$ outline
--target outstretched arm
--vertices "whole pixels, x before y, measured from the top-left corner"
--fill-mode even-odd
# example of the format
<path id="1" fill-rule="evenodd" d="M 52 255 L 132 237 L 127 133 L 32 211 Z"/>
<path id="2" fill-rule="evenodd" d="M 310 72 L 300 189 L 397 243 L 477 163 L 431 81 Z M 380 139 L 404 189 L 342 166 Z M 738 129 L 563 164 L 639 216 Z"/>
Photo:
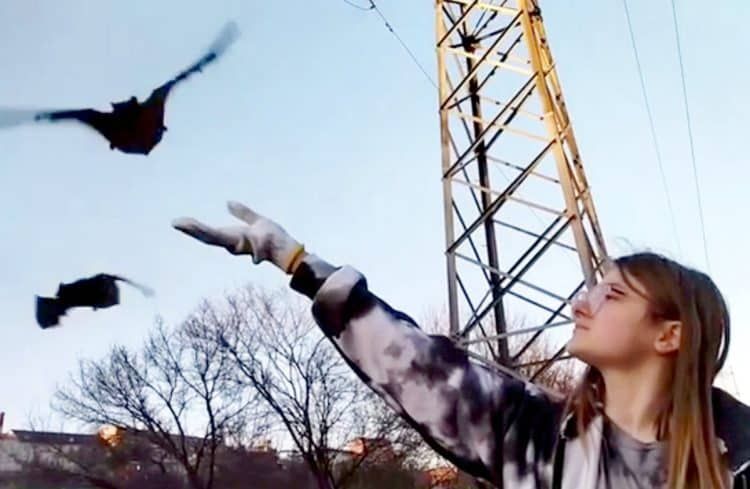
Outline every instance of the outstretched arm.
<path id="1" fill-rule="evenodd" d="M 562 406 L 531 384 L 490 370 L 473 362 L 448 337 L 426 335 L 410 317 L 394 309 L 369 291 L 365 277 L 350 266 L 336 267 L 309 253 L 277 224 L 237 203 L 229 203 L 230 212 L 245 222 L 244 226 L 215 229 L 192 219 L 181 219 L 174 222 L 176 228 L 208 244 L 223 247 L 233 254 L 251 254 L 255 262 L 268 261 L 292 275 L 291 288 L 313 299 L 312 311 L 316 321 L 357 374 L 417 430 L 433 448 L 465 471 L 492 481 L 508 480 L 508 470 L 514 470 L 512 481 L 528 477 L 550 479 L 547 471 L 557 437 Z"/>

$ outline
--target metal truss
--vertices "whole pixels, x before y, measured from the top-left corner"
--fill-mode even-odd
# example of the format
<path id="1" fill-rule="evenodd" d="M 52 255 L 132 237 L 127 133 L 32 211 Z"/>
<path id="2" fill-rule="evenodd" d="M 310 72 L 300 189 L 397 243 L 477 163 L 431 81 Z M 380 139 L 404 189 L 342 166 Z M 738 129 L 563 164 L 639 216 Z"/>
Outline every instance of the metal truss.
<path id="1" fill-rule="evenodd" d="M 511 370 L 518 368 L 525 352 L 550 328 L 571 323 L 567 306 L 573 295 L 584 286 L 594 284 L 607 254 L 590 191 L 536 0 L 488 1 L 469 0 L 435 0 L 442 166 L 450 333 L 477 356 Z M 562 348 L 545 360 L 562 357 Z M 531 362 L 540 365 L 535 376 L 550 362 Z M 530 322 L 535 326 L 521 327 Z"/>

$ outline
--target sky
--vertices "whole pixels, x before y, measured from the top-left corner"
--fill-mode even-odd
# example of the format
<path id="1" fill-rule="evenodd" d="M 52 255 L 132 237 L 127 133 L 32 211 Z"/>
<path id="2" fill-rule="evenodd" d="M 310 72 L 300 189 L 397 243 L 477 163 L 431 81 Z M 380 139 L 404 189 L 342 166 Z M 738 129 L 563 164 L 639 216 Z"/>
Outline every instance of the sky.
<path id="1" fill-rule="evenodd" d="M 200 55 L 228 19 L 236 21 L 242 34 L 223 59 L 175 90 L 168 103 L 164 141 L 147 157 L 112 152 L 96 133 L 74 124 L 24 126 L 0 131 L 0 312 L 0 411 L 6 411 L 6 429 L 25 427 L 30 416 L 45 416 L 55 386 L 65 382 L 81 358 L 101 358 L 113 344 L 140 345 L 160 314 L 170 325 L 179 322 L 204 298 L 214 298 L 247 283 L 280 288 L 288 280 L 271 267 L 200 245 L 171 229 L 170 220 L 187 214 L 213 224 L 232 223 L 224 203 L 238 199 L 281 223 L 313 251 L 337 264 L 350 263 L 366 273 L 371 288 L 393 305 L 419 318 L 446 304 L 437 94 L 375 13 L 355 9 L 341 0 L 273 2 L 218 0 L 212 3 L 189 0 L 109 2 L 36 0 L 0 1 L 0 107 L 107 109 L 110 102 L 145 96 Z M 542 3 L 545 24 L 605 237 L 613 255 L 645 248 L 657 250 L 710 273 L 728 299 L 734 327 L 730 358 L 740 398 L 750 403 L 750 363 L 740 348 L 750 340 L 746 249 L 750 242 L 744 214 L 750 205 L 744 136 L 750 120 L 746 89 L 750 84 L 744 46 L 750 45 L 750 2 L 727 0 L 709 12 L 699 0 L 677 0 L 710 267 L 704 257 L 669 1 L 629 3 L 676 218 L 677 237 L 673 231 L 657 166 L 621 0 L 549 0 Z M 152 300 L 122 286 L 122 306 L 100 311 L 74 310 L 59 328 L 42 331 L 34 321 L 34 295 L 53 295 L 59 284 L 100 272 L 119 273 L 156 289 Z M 436 69 L 433 2 L 382 0 L 377 4 L 431 75 Z"/>

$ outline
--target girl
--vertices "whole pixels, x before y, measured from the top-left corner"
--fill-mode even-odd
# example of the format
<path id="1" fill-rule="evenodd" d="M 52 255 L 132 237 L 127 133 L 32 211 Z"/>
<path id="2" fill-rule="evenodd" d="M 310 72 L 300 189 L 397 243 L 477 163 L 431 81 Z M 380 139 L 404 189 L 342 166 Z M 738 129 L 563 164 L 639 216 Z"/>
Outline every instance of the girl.
<path id="1" fill-rule="evenodd" d="M 350 266 L 336 267 L 309 253 L 277 224 L 238 203 L 229 202 L 229 212 L 246 224 L 238 227 L 213 228 L 188 217 L 174 221 L 173 227 L 207 244 L 220 246 L 237 255 L 250 254 L 256 264 L 267 260 L 291 276 L 291 288 L 313 299 L 312 312 L 316 321 L 356 373 L 417 430 L 434 449 L 463 470 L 505 488 L 623 489 L 678 488 L 722 489 L 750 487 L 750 408 L 713 386 L 712 381 L 726 358 L 729 341 L 729 319 L 724 299 L 709 277 L 655 254 L 638 254 L 617 259 L 598 285 L 573 300 L 575 329 L 567 350 L 589 366 L 578 388 L 568 399 L 557 398 L 530 384 L 474 363 L 447 337 L 425 335 L 411 318 L 395 310 L 369 291 L 364 277 Z"/>

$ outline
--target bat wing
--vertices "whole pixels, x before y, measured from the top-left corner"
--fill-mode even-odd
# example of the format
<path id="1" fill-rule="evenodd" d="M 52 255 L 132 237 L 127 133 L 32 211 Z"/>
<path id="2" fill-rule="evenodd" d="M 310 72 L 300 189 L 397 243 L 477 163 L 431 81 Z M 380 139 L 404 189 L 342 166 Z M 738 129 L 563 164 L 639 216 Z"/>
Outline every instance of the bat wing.
<path id="1" fill-rule="evenodd" d="M 52 112 L 51 110 L 47 111 L 28 109 L 23 109 L 4 107 L 0 107 L 0 128 L 7 128 L 29 123 L 32 123 L 38 120 L 37 118 L 40 114 Z"/>
<path id="2" fill-rule="evenodd" d="M 37 296 L 36 299 L 36 319 L 39 326 L 44 329 L 58 325 L 60 317 L 65 314 L 66 310 L 65 306 L 56 298 L 41 297 Z"/>
<path id="3" fill-rule="evenodd" d="M 145 104 L 160 102 L 163 104 L 172 88 L 177 84 L 185 80 L 193 74 L 202 71 L 204 67 L 215 61 L 222 56 L 231 44 L 237 39 L 239 32 L 237 25 L 233 22 L 228 22 L 223 28 L 217 37 L 213 42 L 205 54 L 190 66 L 165 83 L 154 90 Z"/>
<path id="4" fill-rule="evenodd" d="M 22 109 L 0 107 L 0 128 L 6 128 L 28 123 L 44 121 L 77 120 L 88 125 L 101 132 L 109 123 L 109 117 L 111 114 L 100 112 L 92 109 L 58 110 Z"/>
<path id="5" fill-rule="evenodd" d="M 38 112 L 33 119 L 36 121 L 46 121 L 55 122 L 69 120 L 74 120 L 84 124 L 93 129 L 109 140 L 113 137 L 113 135 L 117 128 L 116 119 L 113 113 L 102 112 L 92 109 L 79 109 L 75 110 L 67 110 L 44 112 Z"/>
<path id="6" fill-rule="evenodd" d="M 140 291 L 144 296 L 149 297 L 153 296 L 155 294 L 153 290 L 149 287 L 145 285 L 136 282 L 124 277 L 112 275 L 112 279 L 120 281 L 126 283 Z"/>

